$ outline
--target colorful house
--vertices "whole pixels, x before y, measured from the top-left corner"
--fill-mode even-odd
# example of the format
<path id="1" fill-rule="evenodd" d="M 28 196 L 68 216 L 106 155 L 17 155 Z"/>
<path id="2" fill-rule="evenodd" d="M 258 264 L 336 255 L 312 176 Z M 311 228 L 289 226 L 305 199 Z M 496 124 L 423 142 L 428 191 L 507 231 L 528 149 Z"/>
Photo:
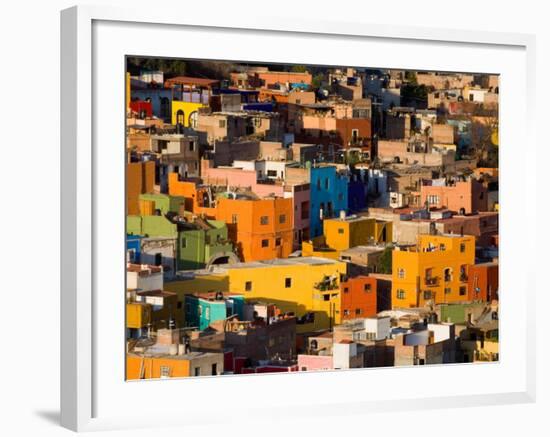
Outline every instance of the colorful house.
<path id="1" fill-rule="evenodd" d="M 441 185 L 436 185 L 431 181 L 424 182 L 421 186 L 420 195 L 421 205 L 427 205 L 431 208 L 446 208 L 454 212 L 461 214 L 470 214 L 482 211 L 488 211 L 488 190 L 483 184 L 473 179 L 465 181 L 456 181 L 446 182 Z"/>
<path id="2" fill-rule="evenodd" d="M 230 316 L 237 315 L 239 319 L 243 319 L 244 296 L 237 294 L 233 294 L 218 292 L 210 292 L 201 294 L 185 295 L 185 317 L 186 325 L 190 327 L 196 327 L 201 331 L 205 329 L 212 323 L 220 320 L 224 320 Z"/>
<path id="3" fill-rule="evenodd" d="M 349 278 L 345 281 L 341 282 L 340 286 L 341 294 L 341 320 L 350 320 L 355 318 L 372 317 L 377 314 L 377 282 L 376 278 L 367 276 L 356 276 L 358 277 Z"/>
<path id="4" fill-rule="evenodd" d="M 155 163 L 151 161 L 144 162 L 128 163 L 126 169 L 126 185 L 127 207 L 127 214 L 132 215 L 139 214 L 140 207 L 139 204 L 139 198 L 140 194 L 148 193 L 152 193 L 154 189 L 155 179 Z"/>
<path id="5" fill-rule="evenodd" d="M 228 276 L 230 292 L 242 294 L 246 299 L 259 299 L 275 303 L 281 311 L 294 313 L 297 318 L 297 332 L 308 332 L 329 328 L 341 322 L 340 277 L 346 274 L 346 263 L 338 261 L 320 258 L 300 258 L 279 259 L 220 266 L 219 272 Z"/>
<path id="6" fill-rule="evenodd" d="M 196 127 L 198 120 L 198 113 L 201 108 L 208 107 L 210 99 L 213 93 L 212 89 L 219 85 L 220 81 L 202 78 L 196 78 L 184 76 L 178 76 L 165 81 L 165 87 L 172 88 L 172 115 L 171 119 L 173 125 L 181 125 L 185 127 Z"/>
<path id="7" fill-rule="evenodd" d="M 239 261 L 233 250 L 233 246 L 228 239 L 228 229 L 224 222 L 213 220 L 206 220 L 198 218 L 193 221 L 187 221 L 183 218 L 174 215 L 171 219 L 161 215 L 127 216 L 127 230 L 128 234 L 155 237 L 164 237 L 177 236 L 177 270 L 187 270 L 203 268 L 207 265 Z"/>
<path id="8" fill-rule="evenodd" d="M 216 204 L 216 219 L 226 223 L 230 240 L 234 242 L 240 258 L 243 262 L 286 258 L 293 250 L 293 202 L 291 198 L 272 197 L 270 198 L 255 199 L 237 198 L 220 198 Z"/>
<path id="9" fill-rule="evenodd" d="M 493 300 L 498 300 L 499 272 L 499 267 L 498 262 L 489 262 L 485 263 L 477 264 L 468 267 L 468 292 L 469 300 L 476 301 L 480 300 L 482 301 L 489 302 Z"/>
<path id="10" fill-rule="evenodd" d="M 323 222 L 323 235 L 302 243 L 302 256 L 316 256 L 334 259 L 338 259 L 341 251 L 347 250 L 353 247 L 383 243 L 388 243 L 392 241 L 392 227 L 393 223 L 389 221 L 378 220 L 374 218 L 357 216 L 345 216 L 342 214 L 341 218 L 325 219 Z"/>
<path id="11" fill-rule="evenodd" d="M 127 262 L 132 263 L 140 263 L 141 256 L 141 241 L 142 237 L 138 235 L 127 235 L 126 242 Z"/>
<path id="12" fill-rule="evenodd" d="M 311 166 L 310 173 L 310 193 L 311 197 L 310 218 L 310 238 L 321 236 L 323 230 L 322 225 L 324 219 L 340 216 L 341 211 L 347 212 L 348 208 L 348 180 L 347 176 L 340 174 L 335 166 L 329 165 Z"/>
<path id="13" fill-rule="evenodd" d="M 179 213 L 181 206 L 185 204 L 185 198 L 182 196 L 172 196 L 164 194 L 154 193 L 146 193 L 139 196 L 140 210 L 141 215 L 149 215 L 160 214 L 164 215 L 170 212 Z"/>
<path id="14" fill-rule="evenodd" d="M 443 235 L 431 235 L 427 234 L 418 236 L 418 242 L 416 246 L 394 250 L 392 256 L 392 306 L 396 308 L 424 306 L 431 303 L 436 304 L 465 301 L 469 300 L 468 291 L 468 268 L 475 263 L 475 237 L 449 234 Z"/>
<path id="15" fill-rule="evenodd" d="M 172 355 L 167 347 L 162 348 L 158 347 L 149 348 L 146 354 L 132 352 L 127 354 L 126 359 L 126 380 L 145 379 L 180 378 L 183 377 L 198 376 L 221 375 L 224 370 L 224 354 L 211 352 L 188 352 L 180 355 L 179 353 Z M 178 351 L 178 345 L 175 345 Z"/>

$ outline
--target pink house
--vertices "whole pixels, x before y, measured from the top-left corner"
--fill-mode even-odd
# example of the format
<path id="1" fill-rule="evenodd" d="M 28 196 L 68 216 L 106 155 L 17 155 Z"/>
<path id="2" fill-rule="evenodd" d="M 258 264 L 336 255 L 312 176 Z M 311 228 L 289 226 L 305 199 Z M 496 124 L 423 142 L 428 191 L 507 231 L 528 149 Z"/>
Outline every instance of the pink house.
<path id="1" fill-rule="evenodd" d="M 307 355 L 298 355 L 298 369 L 301 371 L 309 371 L 330 370 L 334 369 L 333 364 L 333 357 L 330 355 Z"/>

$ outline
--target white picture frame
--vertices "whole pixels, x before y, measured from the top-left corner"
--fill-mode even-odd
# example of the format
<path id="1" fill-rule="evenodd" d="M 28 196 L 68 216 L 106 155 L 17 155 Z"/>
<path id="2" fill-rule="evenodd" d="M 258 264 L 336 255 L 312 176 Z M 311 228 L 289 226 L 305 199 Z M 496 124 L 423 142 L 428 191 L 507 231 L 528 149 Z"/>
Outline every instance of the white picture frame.
<path id="1" fill-rule="evenodd" d="M 231 406 L 212 419 L 184 399 L 168 411 L 152 410 L 146 415 L 132 413 L 132 400 L 139 392 L 166 397 L 183 388 L 199 400 L 201 391 L 268 389 L 298 387 L 311 389 L 312 398 L 288 403 L 275 393 L 268 399 L 257 400 L 247 413 L 249 420 L 276 420 L 276 416 L 350 414 L 418 408 L 435 408 L 530 402 L 535 400 L 535 336 L 527 334 L 535 330 L 534 307 L 527 305 L 535 293 L 534 273 L 516 248 L 521 243 L 525 249 L 534 242 L 522 242 L 517 235 L 521 219 L 507 200 L 516 199 L 518 208 L 534 196 L 535 177 L 522 158 L 511 155 L 509 148 L 520 141 L 525 154 L 537 154 L 532 124 L 535 87 L 535 39 L 533 35 L 363 24 L 359 22 L 319 22 L 287 17 L 232 17 L 229 27 L 224 13 L 213 13 L 197 19 L 179 11 L 121 9 L 108 7 L 77 6 L 61 12 L 61 135 L 61 267 L 61 424 L 77 431 L 157 425 L 193 425 L 207 419 L 218 423 L 233 422 Z M 207 55 L 200 56 L 211 41 L 250 41 L 250 48 L 282 38 L 286 41 L 323 40 L 327 47 L 334 47 L 335 64 L 340 64 L 350 47 L 368 43 L 379 60 L 385 59 L 380 44 L 390 51 L 392 46 L 413 47 L 423 43 L 433 54 L 444 48 L 472 54 L 462 63 L 435 56 L 420 67 L 415 59 L 395 58 L 391 65 L 368 65 L 368 60 L 354 62 L 362 66 L 438 69 L 475 71 L 475 65 L 503 65 L 502 70 L 483 71 L 503 74 L 501 128 L 502 179 L 501 208 L 501 290 L 502 357 L 499 363 L 468 367 L 457 365 L 407 369 L 367 369 L 317 374 L 248 376 L 128 383 L 120 380 L 123 342 L 116 330 L 124 311 L 122 298 L 112 300 L 104 291 L 111 282 L 114 296 L 123 266 L 108 261 L 123 223 L 123 203 L 118 206 L 115 194 L 107 200 L 103 194 L 111 187 L 118 197 L 124 189 L 119 159 L 107 160 L 103 135 L 112 135 L 114 149 L 123 134 L 123 88 L 116 88 L 123 82 L 121 54 L 155 54 L 159 56 L 185 57 L 186 51 L 170 44 L 157 48 L 151 42 L 154 37 L 163 38 L 172 35 L 196 35 L 200 45 L 188 50 L 187 56 L 211 59 L 243 59 L 242 44 L 209 51 Z M 328 59 L 326 54 L 306 54 L 290 50 L 282 55 L 274 45 L 269 60 L 307 63 Z M 449 376 L 477 381 L 477 387 L 468 385 L 443 387 L 427 380 L 440 380 Z M 340 398 L 336 388 L 355 382 L 369 389 Z M 424 384 L 405 383 L 411 375 L 416 375 Z M 148 35 L 142 42 L 135 42 L 135 31 Z M 108 108 L 119 99 L 120 115 Z M 391 377 L 392 387 L 385 392 L 382 383 Z M 518 274 L 505 268 L 513 263 L 518 266 Z M 107 208 L 115 208 L 112 218 L 105 215 Z M 508 59 L 486 59 L 488 53 Z M 133 41 L 130 47 L 124 45 L 126 39 Z M 118 350 L 120 355 L 111 356 L 109 352 Z M 104 240 L 116 240 L 113 247 Z M 336 50 L 345 41 L 346 49 Z M 262 60 L 251 54 L 251 61 Z M 522 78 L 512 84 L 506 80 Z M 128 409 L 116 408 L 127 403 Z"/>

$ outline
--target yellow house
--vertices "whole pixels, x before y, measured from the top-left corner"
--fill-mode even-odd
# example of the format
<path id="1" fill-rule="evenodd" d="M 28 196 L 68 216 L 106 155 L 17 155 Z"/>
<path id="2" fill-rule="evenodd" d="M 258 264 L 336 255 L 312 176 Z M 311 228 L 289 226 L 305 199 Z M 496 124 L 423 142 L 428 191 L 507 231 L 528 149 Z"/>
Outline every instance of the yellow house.
<path id="1" fill-rule="evenodd" d="M 263 300 L 276 304 L 283 312 L 294 312 L 298 319 L 297 326 L 297 332 L 309 332 L 329 328 L 333 325 L 340 323 L 340 276 L 346 274 L 346 263 L 338 261 L 313 257 L 292 258 L 232 264 L 220 266 L 219 269 L 226 272 L 229 282 L 229 292 L 242 293 L 246 299 Z"/>
<path id="2" fill-rule="evenodd" d="M 341 251 L 356 246 L 392 242 L 392 222 L 388 222 L 367 217 L 348 216 L 339 218 L 327 219 L 323 220 L 323 236 L 302 243 L 302 256 L 316 256 L 333 259 L 338 259 Z"/>
<path id="3" fill-rule="evenodd" d="M 417 246 L 405 249 L 395 249 L 392 254 L 392 307 L 397 308 L 424 306 L 431 303 L 435 304 L 464 301 L 468 300 L 467 279 L 467 267 L 475 263 L 475 236 L 445 235 L 419 235 Z"/>
<path id="4" fill-rule="evenodd" d="M 144 327 L 151 323 L 152 319 L 151 314 L 152 310 L 151 305 L 139 302 L 130 302 L 126 304 L 126 324 L 127 328 L 139 329 Z"/>
<path id="5" fill-rule="evenodd" d="M 390 242 L 392 238 L 392 223 L 374 219 L 375 218 L 352 216 L 348 216 L 341 218 L 325 219 L 323 223 L 323 228 L 327 246 L 337 250 L 345 250 L 360 245 L 365 245 L 375 243 L 383 243 Z"/>
<path id="6" fill-rule="evenodd" d="M 198 115 L 199 108 L 208 107 L 208 105 L 203 103 L 180 101 L 173 100 L 172 103 L 172 113 L 171 122 L 173 125 L 180 124 L 186 127 L 196 127 L 196 122 Z"/>

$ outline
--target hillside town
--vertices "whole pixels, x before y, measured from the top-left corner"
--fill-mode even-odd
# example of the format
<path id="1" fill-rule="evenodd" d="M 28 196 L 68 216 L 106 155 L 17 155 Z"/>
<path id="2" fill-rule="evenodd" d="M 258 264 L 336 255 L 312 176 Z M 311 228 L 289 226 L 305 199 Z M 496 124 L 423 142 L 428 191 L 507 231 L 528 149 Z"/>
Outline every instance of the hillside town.
<path id="1" fill-rule="evenodd" d="M 499 210 L 498 185 L 498 75 L 359 68 L 164 60 L 157 62 L 128 58 L 126 82 L 126 370 L 127 380 L 280 372 L 324 371 L 357 368 L 491 362 L 499 360 L 498 294 Z"/>

